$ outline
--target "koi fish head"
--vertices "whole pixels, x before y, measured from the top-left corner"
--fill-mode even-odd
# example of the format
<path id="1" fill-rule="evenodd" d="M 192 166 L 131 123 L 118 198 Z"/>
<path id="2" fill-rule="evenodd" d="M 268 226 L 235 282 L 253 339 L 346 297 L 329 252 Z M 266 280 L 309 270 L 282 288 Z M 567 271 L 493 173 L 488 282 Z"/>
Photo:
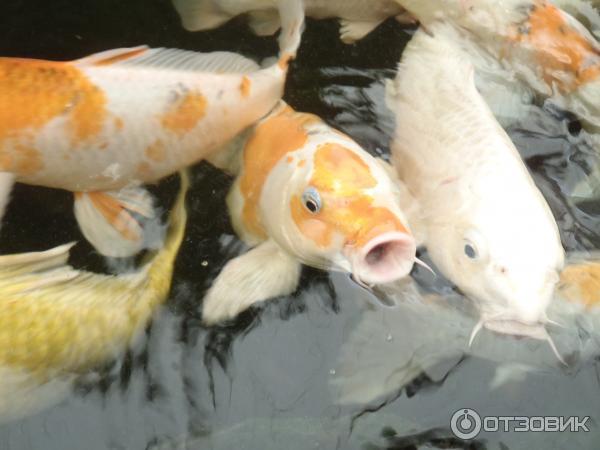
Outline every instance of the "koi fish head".
<path id="1" fill-rule="evenodd" d="M 432 234 L 428 247 L 433 258 L 443 272 L 457 284 L 461 290 L 475 301 L 480 311 L 481 321 L 477 330 L 482 326 L 496 332 L 545 339 L 547 335 L 544 326 L 548 321 L 546 311 L 552 299 L 564 261 L 564 253 L 554 218 L 539 192 L 533 190 L 531 186 L 515 181 L 515 186 L 506 186 L 506 190 L 486 199 L 498 200 L 491 205 L 478 200 L 464 209 L 464 215 L 458 225 L 445 226 Z"/>
<path id="2" fill-rule="evenodd" d="M 407 226 L 407 222 L 398 204 L 398 189 L 386 171 L 374 158 L 348 137 L 330 128 L 315 116 L 293 112 L 289 109 L 260 124 L 245 150 L 245 164 L 241 182 L 241 191 L 244 195 L 244 177 L 250 175 L 252 165 L 261 164 L 254 158 L 250 159 L 251 148 L 268 128 L 269 139 L 265 139 L 269 146 L 280 144 L 278 148 L 288 147 L 288 151 L 281 153 L 266 175 L 256 207 L 254 222 L 246 220 L 246 227 L 262 233 L 262 238 L 272 238 L 284 249 L 307 265 L 325 269 L 335 269 L 351 272 L 358 283 L 374 284 L 391 282 L 407 275 L 415 262 L 416 244 Z M 253 207 L 246 196 L 244 208 Z M 241 214 L 247 219 L 252 219 L 252 214 Z"/>

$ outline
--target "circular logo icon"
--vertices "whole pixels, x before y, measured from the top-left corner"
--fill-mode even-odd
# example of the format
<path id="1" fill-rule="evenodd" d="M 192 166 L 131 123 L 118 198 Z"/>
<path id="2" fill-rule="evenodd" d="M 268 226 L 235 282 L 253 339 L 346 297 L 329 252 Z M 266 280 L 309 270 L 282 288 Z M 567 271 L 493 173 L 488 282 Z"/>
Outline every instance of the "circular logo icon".
<path id="1" fill-rule="evenodd" d="M 469 440 L 474 438 L 479 435 L 482 427 L 482 420 L 478 413 L 474 409 L 463 408 L 454 413 L 451 419 L 451 430 L 456 437 L 463 440 Z"/>

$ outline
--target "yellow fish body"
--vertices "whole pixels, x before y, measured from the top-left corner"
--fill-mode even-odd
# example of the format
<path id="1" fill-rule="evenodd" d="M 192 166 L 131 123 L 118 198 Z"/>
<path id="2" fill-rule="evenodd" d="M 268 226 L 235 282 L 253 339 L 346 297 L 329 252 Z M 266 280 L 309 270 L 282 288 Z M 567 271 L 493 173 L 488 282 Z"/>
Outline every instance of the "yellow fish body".
<path id="1" fill-rule="evenodd" d="M 77 375 L 100 365 L 123 352 L 148 323 L 157 307 L 165 301 L 170 289 L 175 259 L 183 238 L 186 224 L 185 196 L 189 183 L 187 175 L 182 174 L 181 189 L 172 212 L 170 227 L 163 247 L 142 269 L 135 273 L 113 276 L 78 271 L 66 264 L 72 243 L 43 252 L 0 256 L 0 419 L 26 414 L 39 408 L 41 403 L 49 401 L 37 397 L 40 388 L 45 387 L 43 398 L 60 396 L 58 391 L 70 386 L 69 381 Z M 57 391 L 48 396 L 48 391 Z"/>

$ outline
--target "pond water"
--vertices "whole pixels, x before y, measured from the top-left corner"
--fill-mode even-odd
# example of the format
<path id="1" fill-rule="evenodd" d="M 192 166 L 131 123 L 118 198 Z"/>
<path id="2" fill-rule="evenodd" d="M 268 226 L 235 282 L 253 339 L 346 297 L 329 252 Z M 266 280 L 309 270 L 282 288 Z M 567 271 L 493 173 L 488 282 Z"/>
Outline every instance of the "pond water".
<path id="1" fill-rule="evenodd" d="M 292 297 L 280 298 L 245 313 L 228 326 L 207 328 L 201 324 L 201 303 L 205 291 L 226 261 L 244 249 L 230 227 L 224 201 L 232 179 L 204 163 L 193 168 L 193 186 L 187 200 L 190 214 L 186 237 L 179 255 L 170 298 L 147 329 L 144 338 L 120 358 L 81 378 L 63 402 L 32 416 L 0 426 L 0 449 L 247 449 L 400 449 L 461 448 L 484 449 L 596 449 L 600 440 L 600 366 L 594 358 L 575 371 L 541 371 L 489 388 L 498 363 L 479 357 L 466 357 L 439 380 L 423 375 L 386 398 L 363 405 L 338 406 L 329 384 L 342 348 L 368 304 L 373 309 L 373 295 L 352 282 L 347 275 L 304 269 L 300 288 Z M 171 47 L 202 51 L 231 50 L 260 59 L 276 54 L 275 40 L 254 37 L 240 19 L 210 33 L 185 33 L 168 0 L 105 0 L 92 2 L 19 0 L 5 0 L 0 18 L 0 55 L 69 60 L 105 49 L 145 44 L 155 47 Z M 355 46 L 346 46 L 337 39 L 337 23 L 309 21 L 298 60 L 294 63 L 284 99 L 296 109 L 317 114 L 332 125 L 349 134 L 373 154 L 386 155 L 393 119 L 383 105 L 383 81 L 394 76 L 394 70 L 411 32 L 390 21 Z M 557 218 L 566 251 L 600 248 L 600 205 L 592 202 L 576 206 L 565 197 L 567 182 L 579 173 L 578 156 L 584 151 L 569 132 L 577 128 L 569 115 L 542 111 L 509 130 Z M 74 267 L 108 273 L 113 265 L 98 256 L 80 235 L 72 211 L 72 197 L 69 193 L 20 185 L 15 190 L 0 234 L 1 253 L 41 250 L 77 239 L 71 261 Z M 588 433 L 482 433 L 475 441 L 463 442 L 453 437 L 449 423 L 453 412 L 468 406 L 483 414 L 591 416 Z M 178 188 L 174 176 L 150 188 L 166 211 Z M 450 292 L 451 285 L 416 268 L 415 277 L 434 292 Z"/>

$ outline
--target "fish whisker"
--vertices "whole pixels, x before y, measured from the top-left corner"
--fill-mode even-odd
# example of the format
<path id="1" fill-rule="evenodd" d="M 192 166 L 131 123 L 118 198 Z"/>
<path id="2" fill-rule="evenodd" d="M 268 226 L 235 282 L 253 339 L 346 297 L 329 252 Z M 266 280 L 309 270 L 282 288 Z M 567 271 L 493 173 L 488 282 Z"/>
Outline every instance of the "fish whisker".
<path id="1" fill-rule="evenodd" d="M 549 333 L 545 330 L 545 339 L 548 343 L 553 352 L 557 358 L 564 366 L 569 366 L 559 352 L 552 338 Z"/>
<path id="2" fill-rule="evenodd" d="M 435 277 L 437 277 L 437 275 L 433 269 L 427 264 L 423 261 L 421 260 L 417 257 L 415 257 L 415 263 L 420 266 L 424 268 L 430 272 Z"/>
<path id="3" fill-rule="evenodd" d="M 485 319 L 481 319 L 475 326 L 470 336 L 468 346 L 471 347 L 475 338 L 479 332 L 480 332 L 484 325 L 485 321 Z"/>

